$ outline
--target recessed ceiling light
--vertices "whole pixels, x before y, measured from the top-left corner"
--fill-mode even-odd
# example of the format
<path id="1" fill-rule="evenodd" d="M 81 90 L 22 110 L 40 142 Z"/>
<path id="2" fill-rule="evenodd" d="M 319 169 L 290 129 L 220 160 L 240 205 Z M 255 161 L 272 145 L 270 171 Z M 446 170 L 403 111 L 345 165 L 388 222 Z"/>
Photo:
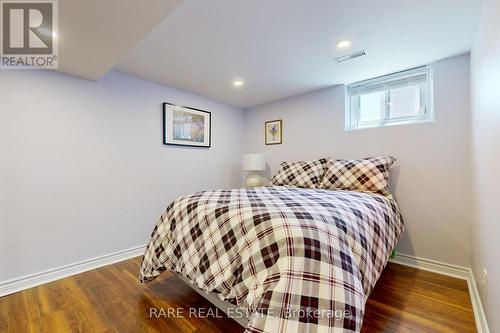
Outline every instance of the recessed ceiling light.
<path id="1" fill-rule="evenodd" d="M 351 46 L 351 41 L 347 40 L 344 40 L 339 42 L 335 45 L 339 48 L 345 48 Z"/>
<path id="2" fill-rule="evenodd" d="M 54 38 L 57 38 L 58 36 L 56 32 L 53 32 L 52 35 Z"/>
<path id="3" fill-rule="evenodd" d="M 241 80 L 235 80 L 234 82 L 233 80 L 233 85 L 237 87 L 244 85 L 244 82 Z"/>

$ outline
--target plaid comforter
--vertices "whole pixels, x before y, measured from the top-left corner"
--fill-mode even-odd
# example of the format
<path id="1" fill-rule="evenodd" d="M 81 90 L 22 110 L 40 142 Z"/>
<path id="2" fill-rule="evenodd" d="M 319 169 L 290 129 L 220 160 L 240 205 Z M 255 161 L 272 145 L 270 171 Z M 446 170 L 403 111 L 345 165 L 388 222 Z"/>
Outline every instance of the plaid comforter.
<path id="1" fill-rule="evenodd" d="M 218 293 L 219 297 L 249 310 L 250 320 L 246 332 L 360 332 L 365 302 L 387 262 L 403 230 L 403 223 L 396 201 L 390 197 L 375 194 L 345 191 L 337 191 L 278 186 L 270 186 L 250 189 L 208 191 L 182 197 L 171 203 L 159 219 L 146 250 L 141 266 L 141 282 L 153 281 L 163 270 L 175 271 L 203 290 Z"/>

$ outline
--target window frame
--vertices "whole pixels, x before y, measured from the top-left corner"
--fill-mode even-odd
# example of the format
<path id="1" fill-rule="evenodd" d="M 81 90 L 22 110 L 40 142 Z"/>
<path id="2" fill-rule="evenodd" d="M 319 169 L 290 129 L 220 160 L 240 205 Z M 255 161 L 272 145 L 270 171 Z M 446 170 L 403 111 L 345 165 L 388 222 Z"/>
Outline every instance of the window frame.
<path id="1" fill-rule="evenodd" d="M 349 131 L 408 124 L 414 124 L 430 122 L 434 121 L 433 84 L 433 71 L 431 65 L 426 65 L 366 80 L 353 83 L 346 86 L 346 97 L 345 130 Z M 391 102 L 390 97 L 390 91 L 395 89 L 417 85 L 417 83 L 420 87 L 420 114 L 400 117 L 390 117 Z M 381 120 L 366 121 L 361 123 L 359 119 L 361 110 L 360 105 L 361 96 L 367 93 L 384 92 L 385 96 L 381 104 Z M 365 89 L 365 93 L 359 93 Z"/>

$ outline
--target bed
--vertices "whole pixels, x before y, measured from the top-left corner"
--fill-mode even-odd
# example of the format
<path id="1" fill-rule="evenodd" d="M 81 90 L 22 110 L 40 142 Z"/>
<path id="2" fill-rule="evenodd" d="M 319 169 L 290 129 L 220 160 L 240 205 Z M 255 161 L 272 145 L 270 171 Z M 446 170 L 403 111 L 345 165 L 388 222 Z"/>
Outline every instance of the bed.
<path id="1" fill-rule="evenodd" d="M 391 195 L 339 190 L 311 189 L 288 186 L 264 186 L 259 188 L 206 191 L 178 198 L 168 206 L 155 227 L 143 258 L 140 275 L 141 282 L 151 282 L 165 270 L 174 271 L 192 287 L 246 310 L 248 321 L 238 321 L 247 325 L 245 332 L 360 332 L 362 324 L 365 302 L 384 268 L 403 231 L 404 225 L 397 203 Z"/>

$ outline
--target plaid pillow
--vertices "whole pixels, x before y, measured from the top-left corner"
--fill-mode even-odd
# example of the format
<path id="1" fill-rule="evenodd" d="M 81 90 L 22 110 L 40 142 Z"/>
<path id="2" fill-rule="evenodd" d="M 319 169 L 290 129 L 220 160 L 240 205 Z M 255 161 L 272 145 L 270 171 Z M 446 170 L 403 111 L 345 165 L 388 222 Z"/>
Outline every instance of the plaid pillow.
<path id="1" fill-rule="evenodd" d="M 397 160 L 393 157 L 376 157 L 374 158 L 369 158 L 353 160 L 338 160 L 330 159 L 327 164 L 324 176 L 319 187 L 323 189 L 334 189 L 349 190 L 378 193 L 386 195 L 390 194 L 388 186 L 389 178 L 389 167 Z"/>
<path id="2" fill-rule="evenodd" d="M 270 182 L 272 184 L 281 186 L 286 185 L 307 188 L 318 188 L 319 184 L 324 173 L 324 167 L 327 161 L 325 158 L 312 161 L 288 162 L 281 163 L 279 170 L 273 177 Z"/>

